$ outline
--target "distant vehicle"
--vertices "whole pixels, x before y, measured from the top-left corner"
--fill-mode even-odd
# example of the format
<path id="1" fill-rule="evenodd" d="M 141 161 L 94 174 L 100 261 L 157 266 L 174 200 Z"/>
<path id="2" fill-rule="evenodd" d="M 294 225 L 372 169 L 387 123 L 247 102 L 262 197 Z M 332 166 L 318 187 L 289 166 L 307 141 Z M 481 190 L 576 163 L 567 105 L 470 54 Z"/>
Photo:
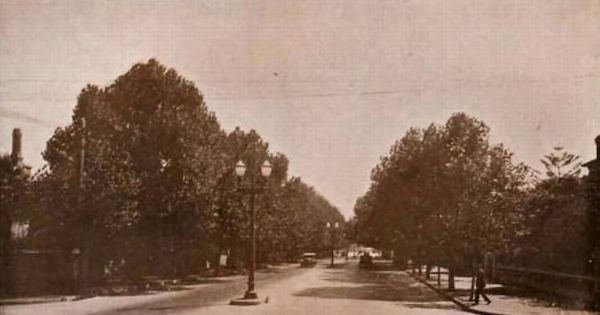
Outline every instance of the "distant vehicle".
<path id="1" fill-rule="evenodd" d="M 312 252 L 307 252 L 302 254 L 302 258 L 300 264 L 301 267 L 305 268 L 312 267 L 316 266 L 316 253 Z"/>
<path id="2" fill-rule="evenodd" d="M 359 264 L 359 268 L 363 269 L 367 269 L 372 268 L 373 264 L 371 255 L 367 252 L 360 256 Z"/>

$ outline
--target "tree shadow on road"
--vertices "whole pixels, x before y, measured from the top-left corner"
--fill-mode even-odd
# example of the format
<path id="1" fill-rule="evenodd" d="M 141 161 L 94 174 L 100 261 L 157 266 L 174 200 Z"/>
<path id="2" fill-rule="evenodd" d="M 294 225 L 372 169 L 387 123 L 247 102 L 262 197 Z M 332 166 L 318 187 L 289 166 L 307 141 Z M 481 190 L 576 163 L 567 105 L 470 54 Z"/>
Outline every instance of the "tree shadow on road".
<path id="1" fill-rule="evenodd" d="M 297 296 L 304 296 L 325 298 L 359 299 L 364 300 L 395 301 L 424 302 L 432 302 L 443 301 L 439 296 L 422 288 L 415 288 L 397 287 L 386 285 L 362 285 L 358 286 L 335 286 L 311 288 L 296 293 Z"/>
<path id="2" fill-rule="evenodd" d="M 295 296 L 340 299 L 352 299 L 397 302 L 401 303 L 405 306 L 411 308 L 450 309 L 457 309 L 453 304 L 427 287 L 416 282 L 404 273 L 394 272 L 383 272 L 359 270 L 352 268 L 353 269 L 335 270 L 328 270 L 322 279 L 331 284 L 331 285 L 309 288 L 296 293 Z"/>
<path id="3" fill-rule="evenodd" d="M 93 288 L 91 292 L 85 297 L 104 296 L 129 296 L 152 295 L 163 292 L 186 291 L 195 289 L 198 285 L 221 284 L 232 280 L 226 279 L 222 279 L 206 278 L 204 279 L 186 280 L 182 281 L 177 284 L 167 283 L 162 283 L 161 281 L 118 284 L 110 284 L 103 287 Z"/>
<path id="4" fill-rule="evenodd" d="M 328 270 L 328 272 L 324 278 L 324 280 L 335 282 L 353 283 L 355 284 L 359 283 L 368 284 L 380 284 L 390 282 L 402 282 L 406 281 L 411 283 L 414 282 L 404 275 L 397 273 L 392 273 L 368 270 L 357 269 L 344 269 L 342 270 Z"/>

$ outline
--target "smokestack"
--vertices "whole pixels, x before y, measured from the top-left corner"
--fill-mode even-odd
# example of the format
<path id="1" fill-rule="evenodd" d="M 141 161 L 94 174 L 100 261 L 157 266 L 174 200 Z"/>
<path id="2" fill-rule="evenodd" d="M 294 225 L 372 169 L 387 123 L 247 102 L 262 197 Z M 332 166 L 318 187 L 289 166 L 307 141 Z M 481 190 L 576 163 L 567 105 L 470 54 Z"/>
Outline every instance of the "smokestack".
<path id="1" fill-rule="evenodd" d="M 21 145 L 22 139 L 22 134 L 20 129 L 19 128 L 15 128 L 13 129 L 12 138 L 12 149 L 11 158 L 14 164 L 20 164 L 22 161 L 22 143 Z"/>

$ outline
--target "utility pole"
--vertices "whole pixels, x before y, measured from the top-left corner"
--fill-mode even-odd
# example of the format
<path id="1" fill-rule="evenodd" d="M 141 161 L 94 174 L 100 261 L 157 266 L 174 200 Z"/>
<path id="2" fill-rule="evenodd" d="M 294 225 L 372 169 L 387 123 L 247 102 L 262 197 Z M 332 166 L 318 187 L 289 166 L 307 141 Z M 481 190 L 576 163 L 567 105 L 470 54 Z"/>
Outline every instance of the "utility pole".
<path id="1" fill-rule="evenodd" d="M 588 286 L 590 305 L 593 308 L 600 309 L 600 227 L 597 226 L 600 222 L 600 134 L 595 138 L 596 150 L 596 159 L 582 165 L 588 169 L 590 173 L 586 176 L 588 201 L 587 218 L 588 223 L 587 228 L 587 260 L 585 266 L 585 271 L 586 275 L 591 276 L 593 279 Z"/>
<path id="2" fill-rule="evenodd" d="M 85 155 L 86 139 L 85 135 L 86 131 L 86 120 L 84 116 L 81 120 L 81 132 L 79 162 L 79 170 L 78 175 L 79 183 L 78 204 L 82 218 L 81 226 L 79 227 L 83 233 L 79 234 L 81 238 L 80 243 L 83 248 L 78 252 L 82 255 L 78 256 L 74 259 L 82 259 L 76 264 L 76 268 L 81 269 L 76 273 L 80 279 L 75 279 L 78 286 L 78 291 L 84 288 L 88 285 L 89 271 L 89 250 L 88 246 L 89 242 L 89 220 L 86 207 L 84 203 L 85 181 Z"/>
<path id="3" fill-rule="evenodd" d="M 85 158 L 85 152 L 86 140 L 85 136 L 86 126 L 86 121 L 85 117 L 83 118 L 82 119 L 82 125 L 81 146 L 80 151 L 79 172 L 79 182 L 80 196 L 81 198 L 81 194 L 84 190 L 84 186 Z M 79 205 L 82 206 L 82 203 Z"/>

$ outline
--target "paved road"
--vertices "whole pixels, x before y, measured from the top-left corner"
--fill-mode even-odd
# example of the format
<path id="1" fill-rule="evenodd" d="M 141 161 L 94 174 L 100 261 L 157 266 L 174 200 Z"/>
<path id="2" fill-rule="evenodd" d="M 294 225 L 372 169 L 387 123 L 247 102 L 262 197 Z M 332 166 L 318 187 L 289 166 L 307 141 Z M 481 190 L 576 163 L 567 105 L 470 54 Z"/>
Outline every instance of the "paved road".
<path id="1" fill-rule="evenodd" d="M 186 291 L 129 297 L 101 297 L 74 302 L 54 303 L 43 305 L 21 305 L 0 309 L 1 314 L 121 314 L 125 315 L 140 314 L 209 314 L 213 315 L 232 314 L 382 314 L 466 314 L 425 286 L 415 281 L 403 272 L 370 271 L 358 270 L 356 263 L 348 263 L 332 270 L 321 266 L 312 269 L 286 268 L 258 274 L 257 291 L 262 299 L 268 298 L 268 303 L 257 306 L 240 307 L 227 305 L 230 299 L 242 295 L 246 280 L 242 277 L 218 279 L 212 283 L 207 283 Z"/>
<path id="2" fill-rule="evenodd" d="M 20 314 L 35 315 L 76 315 L 91 314 L 96 315 L 119 314 L 127 315 L 138 314 L 174 314 L 215 304 L 220 305 L 226 304 L 233 297 L 241 297 L 246 289 L 247 276 L 232 276 L 228 277 L 211 278 L 200 284 L 185 287 L 169 292 L 151 292 L 144 294 L 129 296 L 101 296 L 77 301 L 0 306 L 0 315 Z M 294 266 L 274 268 L 267 271 L 259 271 L 256 275 L 258 284 L 266 286 L 309 271 Z"/>
<path id="3" fill-rule="evenodd" d="M 280 281 L 264 287 L 260 291 L 265 296 L 269 296 L 269 303 L 254 307 L 212 306 L 207 307 L 202 310 L 202 314 L 222 315 L 237 314 L 299 314 L 344 314 L 348 315 L 383 314 L 406 314 L 423 315 L 446 314 L 465 314 L 452 303 L 442 298 L 427 287 L 415 281 L 403 272 L 367 271 L 357 269 L 356 263 L 351 263 L 335 269 L 319 268 L 309 270 L 309 272 Z M 185 314 L 195 314 L 193 311 Z"/>

